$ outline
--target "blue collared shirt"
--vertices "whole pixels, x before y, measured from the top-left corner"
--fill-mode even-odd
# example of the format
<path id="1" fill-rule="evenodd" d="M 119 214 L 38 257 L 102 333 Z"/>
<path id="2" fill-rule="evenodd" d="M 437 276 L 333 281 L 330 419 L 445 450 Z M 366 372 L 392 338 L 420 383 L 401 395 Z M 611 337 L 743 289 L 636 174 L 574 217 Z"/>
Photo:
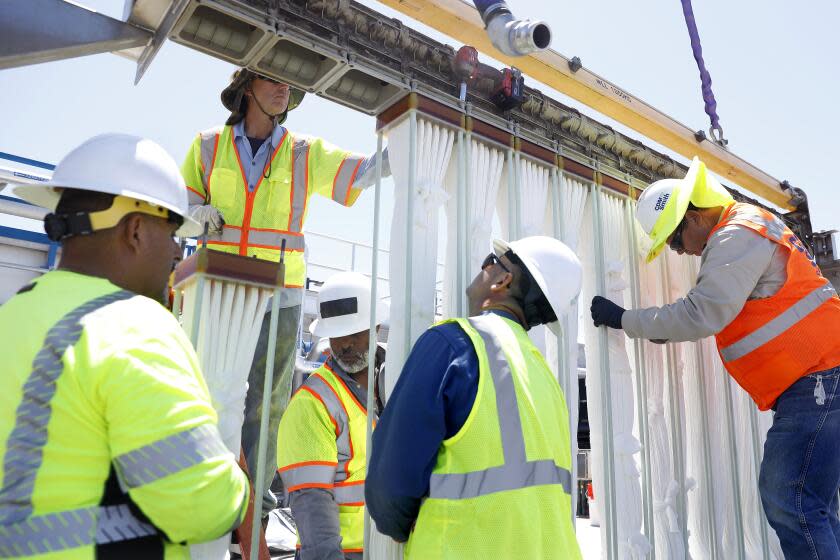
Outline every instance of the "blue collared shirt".
<path id="1" fill-rule="evenodd" d="M 429 329 L 419 338 L 408 357 L 392 394 L 388 400 L 373 435 L 372 453 L 368 454 L 368 468 L 365 485 L 366 504 L 380 532 L 402 542 L 407 540 L 420 508 L 421 500 L 428 495 L 430 477 L 442 442 L 456 434 L 464 424 L 473 406 L 477 392 L 479 376 L 478 358 L 471 340 L 457 323 L 445 323 Z M 517 320 L 504 311 L 492 310 L 483 313 L 494 313 L 512 320 Z"/>
<path id="2" fill-rule="evenodd" d="M 266 139 L 254 154 L 245 132 L 244 119 L 233 126 L 232 131 L 236 147 L 243 170 L 247 178 L 249 191 L 253 192 L 264 173 L 265 167 L 269 159 L 280 143 L 287 130 L 281 125 L 276 125 L 269 139 Z"/>

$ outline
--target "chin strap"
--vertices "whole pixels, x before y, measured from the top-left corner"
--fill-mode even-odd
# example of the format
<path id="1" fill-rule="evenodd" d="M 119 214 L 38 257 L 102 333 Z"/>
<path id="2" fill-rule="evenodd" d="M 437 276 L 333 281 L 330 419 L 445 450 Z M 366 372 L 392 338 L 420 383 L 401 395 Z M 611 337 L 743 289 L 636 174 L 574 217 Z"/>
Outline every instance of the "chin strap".
<path id="1" fill-rule="evenodd" d="M 123 217 L 131 213 L 143 213 L 171 221 L 179 226 L 183 224 L 183 217 L 163 207 L 146 202 L 122 196 L 116 196 L 111 206 L 107 209 L 95 212 L 49 213 L 44 219 L 45 232 L 51 241 L 60 241 L 69 237 L 80 235 L 88 235 L 94 232 L 115 227 Z"/>

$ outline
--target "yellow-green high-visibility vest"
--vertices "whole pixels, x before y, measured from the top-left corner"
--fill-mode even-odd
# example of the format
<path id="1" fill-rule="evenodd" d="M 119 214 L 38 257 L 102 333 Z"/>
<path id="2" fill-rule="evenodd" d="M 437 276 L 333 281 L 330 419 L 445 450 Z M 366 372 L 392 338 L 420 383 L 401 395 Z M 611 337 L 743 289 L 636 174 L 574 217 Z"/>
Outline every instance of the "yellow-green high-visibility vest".
<path id="1" fill-rule="evenodd" d="M 442 443 L 431 475 L 429 496 L 422 503 L 416 523 L 405 550 L 406 559 L 472 559 L 505 558 L 577 560 L 581 558 L 572 523 L 571 498 L 571 454 L 567 409 L 563 393 L 542 356 L 519 324 L 496 315 L 482 316 L 456 320 L 472 341 L 479 361 L 479 383 L 473 407 L 460 431 Z"/>
<path id="2" fill-rule="evenodd" d="M 268 179 L 261 178 L 253 191 L 249 191 L 247 179 L 240 160 L 231 126 L 225 126 L 200 133 L 193 143 L 182 167 L 190 204 L 209 204 L 220 210 L 225 220 L 222 233 L 209 238 L 208 248 L 278 262 L 282 241 L 286 242 L 286 287 L 303 287 L 306 278 L 303 227 L 307 212 L 309 199 L 314 194 L 319 194 L 346 206 L 354 204 L 361 191 L 352 187 L 364 157 L 337 148 L 320 139 L 294 135 L 286 131 L 265 169 Z"/>
<path id="3" fill-rule="evenodd" d="M 189 559 L 189 549 L 185 544 L 212 540 L 237 527 L 244 517 L 248 500 L 248 480 L 221 439 L 214 410 L 192 346 L 173 315 L 155 301 L 120 289 L 106 280 L 59 270 L 41 276 L 0 307 L 0 356 L 4 356 L 0 386 L 0 558 L 101 559 L 114 558 Z"/>
<path id="4" fill-rule="evenodd" d="M 333 369 L 331 357 L 327 362 L 309 376 L 292 398 L 281 420 L 278 435 L 278 464 L 281 477 L 287 492 L 310 488 L 321 488 L 332 492 L 338 505 L 339 519 L 342 541 L 342 549 L 345 553 L 362 552 L 364 540 L 364 487 L 366 468 L 366 427 L 367 411 Z"/>

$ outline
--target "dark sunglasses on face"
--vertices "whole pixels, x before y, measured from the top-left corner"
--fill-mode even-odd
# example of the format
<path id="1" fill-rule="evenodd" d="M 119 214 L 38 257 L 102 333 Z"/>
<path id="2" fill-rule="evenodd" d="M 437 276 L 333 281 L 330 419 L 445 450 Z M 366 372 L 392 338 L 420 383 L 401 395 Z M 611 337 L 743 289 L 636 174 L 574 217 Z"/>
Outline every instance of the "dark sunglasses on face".
<path id="1" fill-rule="evenodd" d="M 490 253 L 484 260 L 482 263 L 481 268 L 483 270 L 490 266 L 497 264 L 507 273 L 511 273 L 511 271 L 503 264 L 495 253 Z"/>
<path id="2" fill-rule="evenodd" d="M 669 246 L 673 251 L 677 252 L 684 249 L 683 243 L 682 236 L 685 220 L 683 220 L 677 227 L 674 232 L 669 243 Z"/>

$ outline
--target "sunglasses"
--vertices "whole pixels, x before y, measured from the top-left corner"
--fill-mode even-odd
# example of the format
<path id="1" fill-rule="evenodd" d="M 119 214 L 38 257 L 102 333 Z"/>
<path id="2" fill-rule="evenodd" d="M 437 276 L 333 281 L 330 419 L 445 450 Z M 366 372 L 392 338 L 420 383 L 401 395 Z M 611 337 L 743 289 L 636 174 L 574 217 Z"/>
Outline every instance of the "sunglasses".
<path id="1" fill-rule="evenodd" d="M 481 268 L 483 270 L 490 266 L 498 264 L 506 273 L 512 273 L 510 269 L 509 269 L 503 264 L 495 253 L 490 253 L 484 260 L 482 263 Z"/>
<path id="2" fill-rule="evenodd" d="M 273 85 L 289 85 L 284 82 L 279 81 L 275 79 L 260 75 L 257 75 L 256 78 L 269 83 Z"/>
<path id="3" fill-rule="evenodd" d="M 677 227 L 674 232 L 669 243 L 669 246 L 673 251 L 678 252 L 681 250 L 684 250 L 682 236 L 685 220 L 683 220 Z"/>

